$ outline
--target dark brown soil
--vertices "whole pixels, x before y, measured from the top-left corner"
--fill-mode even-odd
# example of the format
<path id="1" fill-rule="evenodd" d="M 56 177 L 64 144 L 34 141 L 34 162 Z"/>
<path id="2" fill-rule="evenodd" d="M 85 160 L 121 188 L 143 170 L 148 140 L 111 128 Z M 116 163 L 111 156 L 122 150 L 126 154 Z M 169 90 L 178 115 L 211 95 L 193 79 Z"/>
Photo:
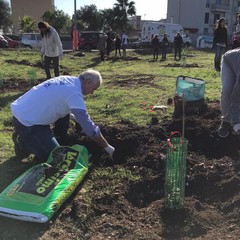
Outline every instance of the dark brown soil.
<path id="1" fill-rule="evenodd" d="M 147 127 L 141 127 L 122 122 L 112 126 L 101 126 L 103 134 L 116 149 L 113 162 L 107 155 L 83 136 L 78 142 L 86 146 L 92 155 L 89 173 L 84 182 L 54 217 L 50 223 L 44 224 L 37 224 L 22 222 L 10 219 L 0 218 L 0 239 L 89 239 L 93 240 L 100 239 L 146 239 L 150 240 L 165 239 L 205 239 L 209 240 L 224 239 L 239 239 L 240 227 L 239 221 L 240 217 L 240 165 L 239 154 L 240 144 L 238 136 L 231 135 L 225 139 L 220 139 L 216 132 L 220 122 L 220 111 L 219 103 L 208 103 L 204 111 L 193 113 L 186 116 L 185 125 L 185 138 L 189 141 L 187 158 L 186 187 L 184 208 L 179 210 L 169 210 L 164 207 L 164 179 L 167 144 L 167 139 L 172 131 L 182 131 L 182 119 L 176 119 L 160 124 L 155 121 Z M 111 178 L 121 168 L 128 169 L 133 175 L 140 174 L 141 179 L 137 181 L 130 180 L 127 176 L 119 182 L 117 178 Z M 102 169 L 108 170 L 110 176 L 98 178 L 94 177 L 97 171 Z M 109 192 L 105 190 L 107 186 L 115 186 Z"/>
<path id="2" fill-rule="evenodd" d="M 182 131 L 182 119 L 175 119 L 160 124 L 158 119 L 153 119 L 151 124 L 146 127 L 133 126 L 125 121 L 111 126 L 101 126 L 102 133 L 116 149 L 113 161 L 99 148 L 83 135 L 77 142 L 87 147 L 91 155 L 89 173 L 81 185 L 54 216 L 51 222 L 44 224 L 29 223 L 0 217 L 0 240 L 35 240 L 39 239 L 46 240 L 52 239 L 69 240 L 75 239 L 88 240 L 125 239 L 123 240 L 198 239 L 214 240 L 219 239 L 239 239 L 240 229 L 240 212 L 239 208 L 240 200 L 240 138 L 232 134 L 225 139 L 220 139 L 216 132 L 220 122 L 220 111 L 219 102 L 207 103 L 207 107 L 200 111 L 192 112 L 186 116 L 184 136 L 188 141 L 188 148 L 184 208 L 179 210 L 166 209 L 164 205 L 164 189 L 167 140 L 173 131 Z M 34 163 L 17 162 L 16 159 L 11 159 L 1 165 L 1 172 L 5 171 L 9 173 L 8 179 L 2 179 L 1 185 L 5 185 Z M 30 87 L 32 83 L 27 83 L 18 79 L 9 79 L 0 86 L 0 93 L 17 90 L 24 91 Z M 137 78 L 137 84 L 154 84 L 152 76 L 134 76 L 126 81 L 116 79 L 113 84 L 124 87 L 130 84 L 135 84 Z M 134 176 L 141 175 L 140 181 L 133 181 L 130 175 L 120 179 L 117 174 L 121 169 L 125 169 Z M 31 65 L 28 61 L 9 60 L 10 63 L 22 65 Z M 110 174 L 96 178 L 97 171 L 106 171 Z M 166 64 L 166 66 L 182 67 L 182 63 Z M 43 68 L 40 62 L 31 67 Z M 200 67 L 196 64 L 187 64 L 187 67 Z M 66 146 L 77 143 L 75 142 L 66 142 Z M 135 57 L 128 60 L 139 60 Z M 20 170 L 10 170 L 17 168 Z"/>

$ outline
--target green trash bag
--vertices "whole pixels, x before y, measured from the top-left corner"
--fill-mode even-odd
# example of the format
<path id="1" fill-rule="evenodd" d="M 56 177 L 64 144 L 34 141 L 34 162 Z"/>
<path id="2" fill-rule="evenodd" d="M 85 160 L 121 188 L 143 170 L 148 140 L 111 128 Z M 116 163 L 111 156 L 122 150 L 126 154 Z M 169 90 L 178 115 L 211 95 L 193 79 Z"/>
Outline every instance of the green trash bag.
<path id="1" fill-rule="evenodd" d="M 87 149 L 83 146 L 79 145 L 75 145 L 71 147 L 65 146 L 56 147 L 51 153 L 46 163 L 39 164 L 33 167 L 24 173 L 9 185 L 0 195 L 0 215 L 7 217 L 25 221 L 44 223 L 48 221 L 72 193 L 83 179 L 88 171 L 88 165 L 89 155 Z"/>
<path id="2" fill-rule="evenodd" d="M 173 136 L 181 133 L 177 132 L 173 132 L 168 140 L 167 153 L 165 169 L 165 174 L 164 197 L 164 204 L 165 208 L 175 209 L 179 209 L 183 208 L 184 204 L 185 188 L 186 164 L 187 154 L 187 146 L 188 142 L 185 138 Z"/>

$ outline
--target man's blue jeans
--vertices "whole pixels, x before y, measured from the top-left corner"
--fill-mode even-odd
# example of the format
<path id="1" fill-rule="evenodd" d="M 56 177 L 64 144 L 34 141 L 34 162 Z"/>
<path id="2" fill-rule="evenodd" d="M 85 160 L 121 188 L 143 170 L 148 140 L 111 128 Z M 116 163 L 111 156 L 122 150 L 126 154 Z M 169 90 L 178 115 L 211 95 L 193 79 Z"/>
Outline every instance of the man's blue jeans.
<path id="1" fill-rule="evenodd" d="M 21 147 L 22 147 L 28 152 L 33 154 L 37 157 L 44 161 L 47 160 L 49 155 L 54 148 L 59 145 L 55 137 L 56 136 L 63 136 L 67 134 L 67 132 L 69 124 L 69 115 L 66 115 L 65 117 L 58 120 L 55 124 L 53 130 L 51 129 L 50 125 L 36 125 L 28 127 L 21 124 L 14 116 L 13 119 L 13 125 L 15 129 L 15 131 L 20 137 L 20 141 Z"/>
<path id="2" fill-rule="evenodd" d="M 221 65 L 221 58 L 223 54 L 225 51 L 225 47 L 224 47 L 217 45 L 216 44 L 216 48 L 214 61 L 215 69 L 219 71 L 220 71 Z"/>

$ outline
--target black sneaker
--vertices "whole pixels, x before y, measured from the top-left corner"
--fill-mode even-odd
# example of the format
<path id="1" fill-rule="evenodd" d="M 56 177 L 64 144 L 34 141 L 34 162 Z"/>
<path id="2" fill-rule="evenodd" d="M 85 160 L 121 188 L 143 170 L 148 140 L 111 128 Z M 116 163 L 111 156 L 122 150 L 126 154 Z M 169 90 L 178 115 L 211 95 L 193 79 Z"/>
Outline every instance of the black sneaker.
<path id="1" fill-rule="evenodd" d="M 21 147 L 20 136 L 15 132 L 13 132 L 12 137 L 12 139 L 14 143 L 14 150 L 16 155 L 19 160 L 21 160 L 28 157 L 30 154 L 30 153 L 26 151 L 23 147 L 22 145 Z"/>
<path id="2" fill-rule="evenodd" d="M 229 134 L 229 132 L 231 124 L 229 122 L 225 122 L 223 121 L 220 126 L 218 130 L 218 135 L 223 138 L 226 138 Z"/>

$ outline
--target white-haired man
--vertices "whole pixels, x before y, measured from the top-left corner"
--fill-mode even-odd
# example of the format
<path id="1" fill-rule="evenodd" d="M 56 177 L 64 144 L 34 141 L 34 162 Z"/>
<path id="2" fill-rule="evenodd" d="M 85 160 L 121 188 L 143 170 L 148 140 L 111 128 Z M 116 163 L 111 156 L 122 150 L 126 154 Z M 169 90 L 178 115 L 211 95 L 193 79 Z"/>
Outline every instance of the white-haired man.
<path id="1" fill-rule="evenodd" d="M 68 133 L 70 114 L 82 128 L 86 135 L 90 137 L 94 141 L 108 153 L 111 158 L 115 149 L 111 146 L 103 136 L 99 128 L 91 119 L 87 111 L 84 100 L 84 95 L 93 94 L 100 86 L 102 82 L 101 74 L 97 70 L 88 69 L 80 74 L 79 76 L 60 76 L 47 80 L 32 88 L 27 92 L 12 103 L 11 108 L 13 116 L 13 124 L 14 128 L 13 139 L 15 152 L 18 158 L 22 158 L 27 157 L 30 153 L 34 154 L 41 159 L 46 160 L 53 149 L 60 144 L 55 138 L 64 138 Z M 53 123 L 53 128 L 50 127 Z"/>

